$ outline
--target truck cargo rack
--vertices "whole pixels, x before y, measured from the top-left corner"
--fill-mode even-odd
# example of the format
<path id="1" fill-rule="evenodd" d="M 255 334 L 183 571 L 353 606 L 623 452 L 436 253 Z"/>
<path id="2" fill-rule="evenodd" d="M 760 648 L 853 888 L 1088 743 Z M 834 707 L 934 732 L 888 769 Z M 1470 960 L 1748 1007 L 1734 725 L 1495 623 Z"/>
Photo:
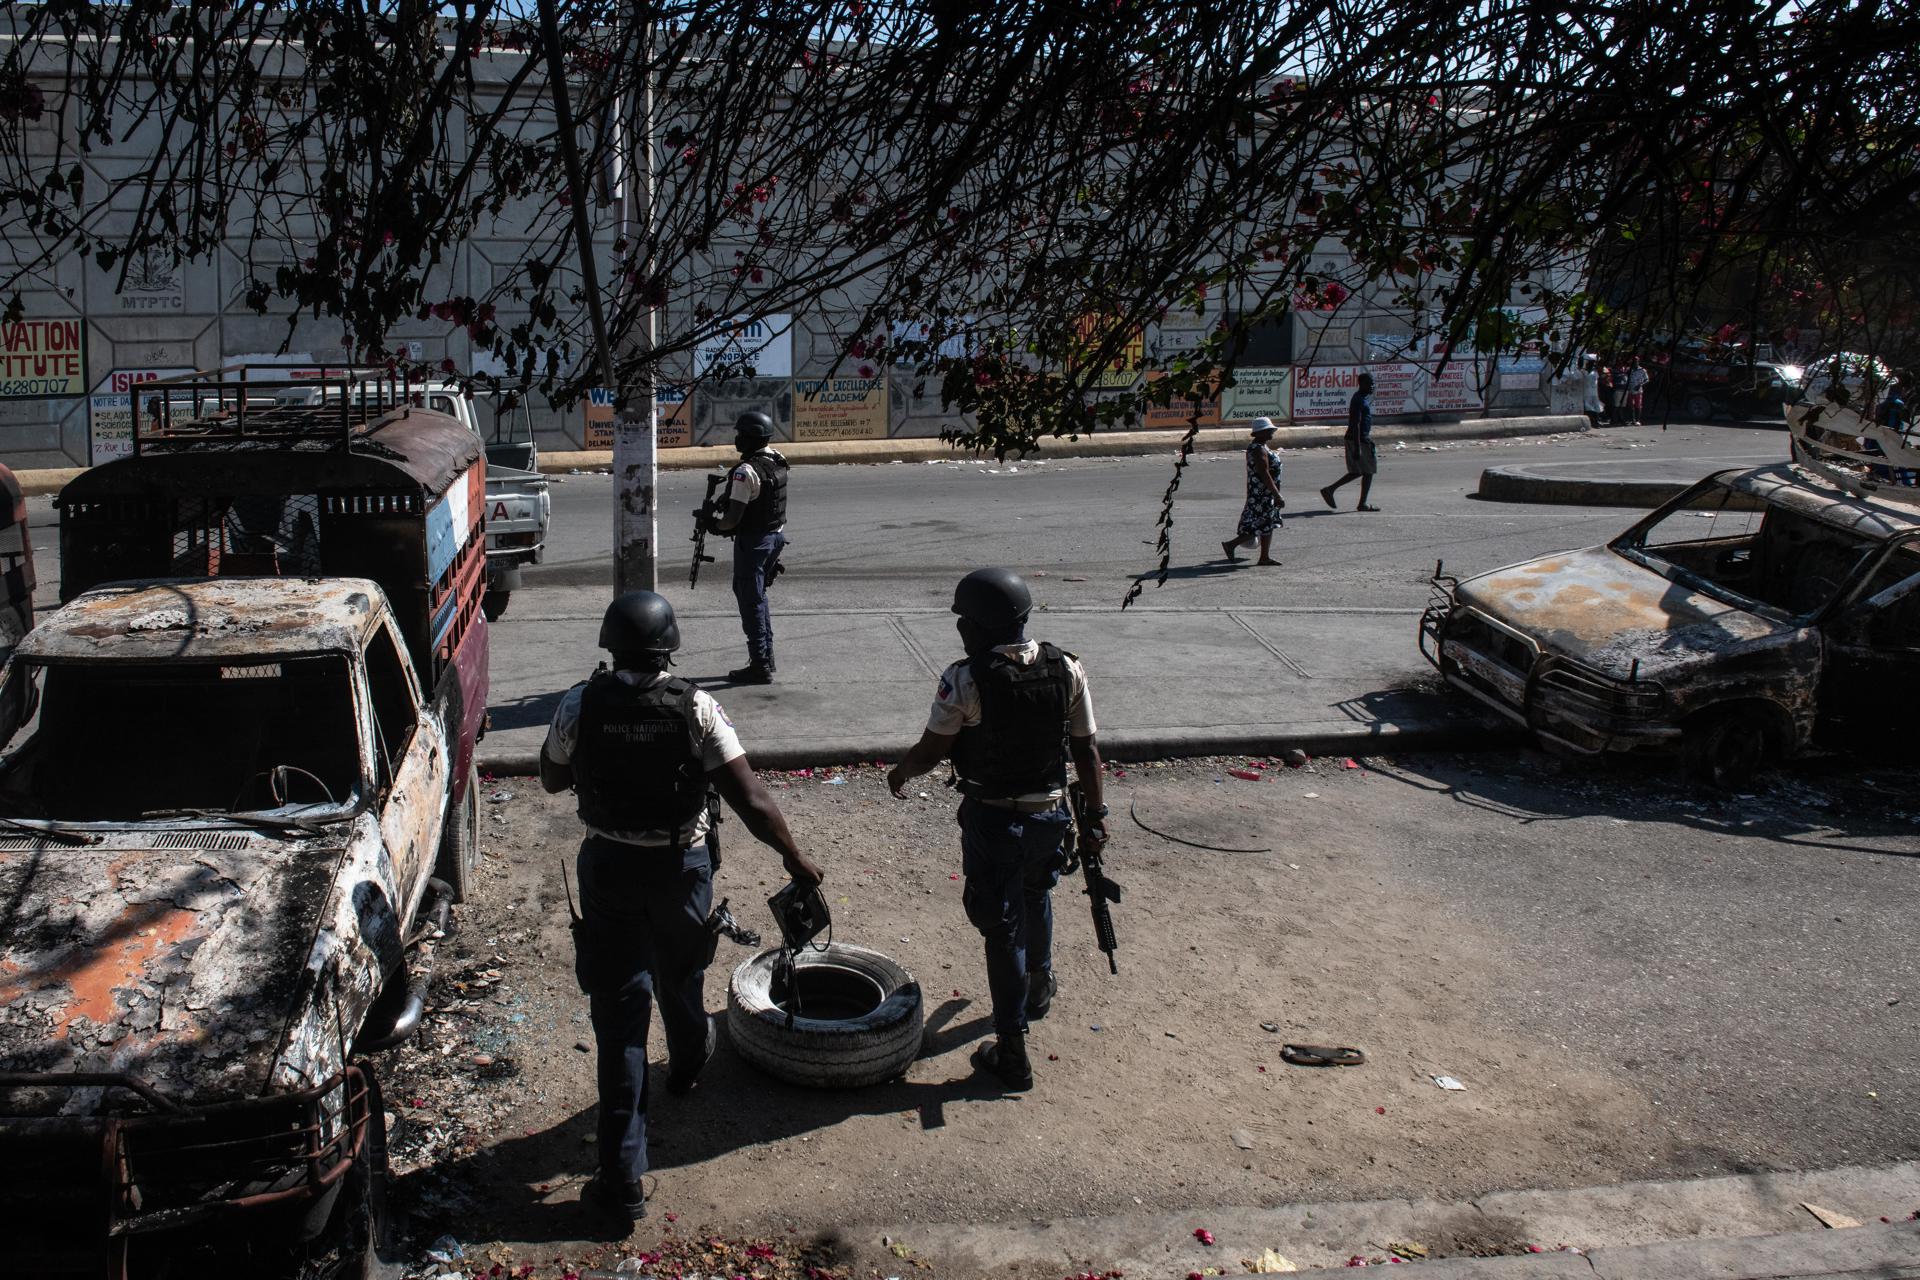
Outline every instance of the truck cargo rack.
<path id="1" fill-rule="evenodd" d="M 266 444 L 278 447 L 302 444 L 376 451 L 382 446 L 373 437 L 380 427 L 423 405 L 423 384 L 398 371 L 347 366 L 310 369 L 271 365 L 237 365 L 137 383 L 132 392 L 132 453 L 243 448 Z"/>

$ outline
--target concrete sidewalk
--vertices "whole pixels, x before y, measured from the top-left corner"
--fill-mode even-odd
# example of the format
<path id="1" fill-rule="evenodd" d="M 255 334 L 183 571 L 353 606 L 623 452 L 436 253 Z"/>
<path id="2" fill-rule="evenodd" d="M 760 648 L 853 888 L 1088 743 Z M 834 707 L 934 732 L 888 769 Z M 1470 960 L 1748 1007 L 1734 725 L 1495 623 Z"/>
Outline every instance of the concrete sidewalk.
<path id="1" fill-rule="evenodd" d="M 1696 459 L 1617 459 L 1538 463 L 1493 467 L 1483 471 L 1475 495 L 1483 501 L 1561 505 L 1650 509 L 1667 502 L 1698 482 L 1703 474 Z M 1788 460 L 1784 445 L 1776 462 Z"/>
<path id="2" fill-rule="evenodd" d="M 1591 427 L 1584 415 L 1548 415 L 1424 423 L 1381 423 L 1375 429 L 1375 438 L 1382 443 L 1506 438 L 1586 431 Z M 848 464 L 917 461 L 972 455 L 936 438 L 892 438 L 869 440 L 777 443 L 782 455 L 795 464 Z M 1184 437 L 1183 432 L 1113 430 L 1083 437 L 1044 440 L 1037 454 L 1049 458 L 1133 456 L 1175 451 Z M 730 464 L 739 456 L 730 444 L 661 450 L 658 463 L 662 469 L 708 469 Z M 544 450 L 539 468 L 549 474 L 609 469 L 613 463 L 611 450 Z M 1303 448 L 1338 443 L 1344 436 L 1343 423 L 1281 427 L 1274 444 L 1287 448 Z M 21 469 L 14 473 L 26 496 L 54 495 L 86 468 Z M 1197 452 L 1245 448 L 1249 434 L 1244 427 L 1201 429 L 1195 441 Z"/>
<path id="3" fill-rule="evenodd" d="M 1029 631 L 1080 655 L 1089 669 L 1103 752 L 1119 760 L 1214 754 L 1269 754 L 1294 745 L 1314 755 L 1475 746 L 1514 738 L 1441 687 L 1415 648 L 1416 611 L 1279 606 L 1207 610 L 1157 608 L 1058 610 L 1036 613 Z M 898 759 L 924 727 L 940 671 L 962 655 L 950 613 L 940 609 L 782 611 L 776 593 L 774 611 L 779 674 L 772 686 L 728 687 L 723 673 L 744 661 L 737 615 L 730 609 L 681 611 L 683 644 L 676 670 L 714 692 L 739 728 L 753 763 L 767 769 Z M 594 646 L 605 593 L 582 588 L 545 592 L 540 617 L 509 615 L 494 625 L 491 728 L 480 748 L 481 766 L 496 774 L 530 773 L 560 694 L 604 657 Z"/>

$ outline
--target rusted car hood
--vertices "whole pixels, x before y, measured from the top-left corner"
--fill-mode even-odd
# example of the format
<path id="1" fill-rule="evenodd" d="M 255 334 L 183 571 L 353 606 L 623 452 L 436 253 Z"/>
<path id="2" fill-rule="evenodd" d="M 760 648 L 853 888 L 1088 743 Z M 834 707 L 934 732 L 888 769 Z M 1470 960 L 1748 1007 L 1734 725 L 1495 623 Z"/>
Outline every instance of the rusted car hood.
<path id="1" fill-rule="evenodd" d="M 1460 582 L 1455 598 L 1537 641 L 1544 650 L 1625 679 L 1637 659 L 1645 676 L 1708 656 L 1723 656 L 1772 641 L 1784 643 L 1793 629 L 1679 585 L 1603 547 L 1546 556 Z"/>
<path id="2" fill-rule="evenodd" d="M 284 839 L 233 829 L 117 831 L 99 845 L 80 847 L 21 837 L 0 839 L 0 1071 L 129 1071 L 178 1100 L 197 1102 L 263 1093 L 300 999 L 318 924 L 351 827 L 342 825 L 315 836 Z M 188 842 L 213 847 L 159 848 L 155 844 Z"/>

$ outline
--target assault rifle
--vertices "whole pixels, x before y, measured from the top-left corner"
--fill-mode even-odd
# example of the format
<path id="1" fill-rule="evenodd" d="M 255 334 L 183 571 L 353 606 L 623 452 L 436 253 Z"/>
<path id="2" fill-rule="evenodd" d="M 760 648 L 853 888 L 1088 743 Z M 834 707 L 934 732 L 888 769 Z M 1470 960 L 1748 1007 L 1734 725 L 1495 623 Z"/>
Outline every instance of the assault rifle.
<path id="1" fill-rule="evenodd" d="M 695 543 L 688 588 L 696 590 L 701 564 L 714 562 L 714 557 L 706 553 L 705 546 L 713 515 L 712 507 L 716 490 L 726 481 L 727 475 L 706 476 L 706 494 L 701 504 L 694 512 L 694 532 L 691 539 Z"/>
<path id="2" fill-rule="evenodd" d="M 1104 874 L 1102 847 L 1095 846 L 1089 851 L 1084 850 L 1079 837 L 1091 829 L 1084 791 L 1080 783 L 1076 781 L 1069 784 L 1069 799 L 1073 830 L 1069 834 L 1072 852 L 1065 870 L 1070 874 L 1077 866 L 1084 872 L 1085 892 L 1088 897 L 1098 946 L 1108 959 L 1111 973 L 1117 974 L 1117 941 L 1109 905 L 1120 903 L 1123 889 Z"/>

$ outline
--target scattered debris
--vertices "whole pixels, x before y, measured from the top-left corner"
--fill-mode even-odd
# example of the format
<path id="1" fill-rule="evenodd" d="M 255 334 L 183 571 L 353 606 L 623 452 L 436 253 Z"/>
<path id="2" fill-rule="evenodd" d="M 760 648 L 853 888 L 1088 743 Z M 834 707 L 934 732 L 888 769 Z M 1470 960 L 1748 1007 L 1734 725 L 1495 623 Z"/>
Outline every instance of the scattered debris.
<path id="1" fill-rule="evenodd" d="M 1239 1149 L 1245 1151 L 1253 1150 L 1256 1146 L 1253 1137 L 1246 1129 L 1235 1129 L 1230 1133 L 1230 1138 L 1234 1146 Z"/>
<path id="2" fill-rule="evenodd" d="M 1263 1021 L 1260 1025 L 1263 1030 L 1272 1033 L 1278 1033 L 1280 1029 L 1279 1025 L 1275 1022 L 1271 1021 Z"/>
<path id="3" fill-rule="evenodd" d="M 1363 1051 L 1352 1047 L 1289 1043 L 1282 1046 L 1281 1055 L 1284 1060 L 1293 1065 L 1314 1067 L 1331 1066 L 1357 1066 L 1365 1063 L 1366 1055 Z"/>
<path id="4" fill-rule="evenodd" d="M 1250 1273 L 1259 1274 L 1296 1273 L 1298 1269 L 1292 1262 L 1272 1248 L 1266 1248 L 1258 1259 L 1243 1260 L 1243 1264 Z"/>
<path id="5" fill-rule="evenodd" d="M 1466 1086 L 1455 1078 L 1448 1075 L 1438 1075 L 1431 1077 L 1434 1083 L 1445 1091 L 1466 1091 Z"/>
<path id="6" fill-rule="evenodd" d="M 1211 1246 L 1216 1242 L 1213 1234 L 1205 1227 L 1194 1228 L 1193 1236 L 1202 1246 Z"/>
<path id="7" fill-rule="evenodd" d="M 1429 1248 L 1420 1242 L 1390 1242 L 1388 1246 L 1389 1252 L 1408 1261 L 1415 1261 L 1427 1258 L 1430 1253 Z"/>
<path id="8" fill-rule="evenodd" d="M 1802 1202 L 1802 1207 L 1818 1220 L 1826 1227 L 1831 1229 L 1856 1227 L 1862 1225 L 1858 1220 L 1850 1216 L 1810 1203 Z"/>

